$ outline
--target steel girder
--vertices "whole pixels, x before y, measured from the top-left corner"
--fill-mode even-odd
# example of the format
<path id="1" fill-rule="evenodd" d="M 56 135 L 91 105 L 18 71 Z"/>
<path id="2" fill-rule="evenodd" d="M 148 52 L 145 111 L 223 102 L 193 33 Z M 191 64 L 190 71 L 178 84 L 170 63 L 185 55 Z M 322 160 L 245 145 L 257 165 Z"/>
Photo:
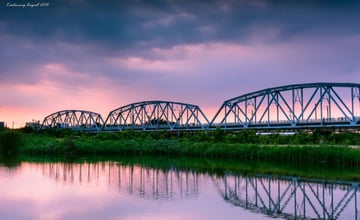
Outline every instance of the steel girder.
<path id="1" fill-rule="evenodd" d="M 286 128 L 304 128 L 327 127 L 360 127 L 360 84 L 350 83 L 310 83 L 306 84 L 297 84 L 271 88 L 261 90 L 236 97 L 228 100 L 224 102 L 210 123 L 210 127 L 220 127 L 226 129 L 244 129 L 248 128 L 259 129 Z"/>
<path id="2" fill-rule="evenodd" d="M 85 131 L 100 131 L 104 123 L 101 115 L 97 113 L 88 111 L 78 110 L 62 110 L 49 115 L 45 117 L 41 126 L 41 129 L 50 128 L 56 128 L 61 129 L 70 128 L 74 130 Z"/>
<path id="3" fill-rule="evenodd" d="M 155 100 L 157 101 L 149 101 L 139 102 L 123 106 L 110 112 L 104 124 L 104 130 L 124 130 L 124 129 L 149 131 L 158 130 L 199 130 L 206 129 L 209 123 L 208 120 L 202 111 L 198 106 L 179 102 L 161 101 Z"/>

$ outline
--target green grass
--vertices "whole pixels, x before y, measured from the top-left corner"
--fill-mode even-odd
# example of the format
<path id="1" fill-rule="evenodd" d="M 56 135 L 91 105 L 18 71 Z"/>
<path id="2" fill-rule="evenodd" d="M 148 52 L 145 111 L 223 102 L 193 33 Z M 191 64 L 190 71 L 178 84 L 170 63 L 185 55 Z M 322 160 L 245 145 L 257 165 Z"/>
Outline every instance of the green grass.
<path id="1" fill-rule="evenodd" d="M 68 130 L 62 131 L 51 130 L 42 132 L 5 130 L 0 132 L 0 161 L 7 166 L 15 166 L 22 160 L 33 160 L 30 158 L 45 158 L 45 161 L 61 159 L 71 162 L 83 159 L 106 160 L 111 158 L 125 164 L 138 164 L 155 168 L 168 169 L 173 166 L 183 169 L 194 169 L 200 172 L 208 172 L 222 174 L 226 172 L 233 172 L 245 175 L 268 174 L 282 176 L 286 175 L 303 176 L 310 178 L 317 178 L 351 180 L 360 180 L 360 148 L 354 147 L 360 145 L 360 134 L 345 132 L 340 134 L 324 131 L 317 131 L 311 134 L 303 133 L 285 136 L 275 134 L 263 136 L 257 134 L 253 131 L 244 131 L 236 133 L 229 133 L 219 130 L 208 132 L 185 133 L 157 132 L 135 132 L 129 131 L 113 133 L 101 133 L 97 134 L 77 133 Z"/>
<path id="2" fill-rule="evenodd" d="M 60 155 L 64 154 L 77 155 L 148 155 L 183 156 L 231 159 L 268 161 L 281 161 L 302 163 L 316 163 L 335 164 L 353 166 L 360 166 L 360 149 L 344 146 L 312 145 L 288 145 L 284 146 L 274 145 L 243 144 L 229 143 L 195 142 L 187 141 L 162 139 L 158 140 L 150 139 L 141 140 L 135 139 L 127 139 L 115 140 L 99 139 L 96 137 L 68 137 L 62 138 L 35 136 L 26 137 L 26 144 L 20 148 L 20 153 L 27 155 Z"/>
<path id="3" fill-rule="evenodd" d="M 140 132 L 126 131 L 114 133 L 100 133 L 96 134 L 76 133 L 69 130 L 47 130 L 40 132 L 28 131 L 0 131 L 0 145 L 1 155 L 19 154 L 24 155 L 45 155 L 78 157 L 82 156 L 121 155 L 133 156 L 148 155 L 179 157 L 193 157 L 227 159 L 231 159 L 243 161 L 263 161 L 274 162 L 323 164 L 353 167 L 360 167 L 360 148 L 352 147 L 360 145 L 360 134 L 346 132 L 337 134 L 332 132 L 319 130 L 311 134 L 301 133 L 294 135 L 281 135 L 277 134 L 267 135 L 258 135 L 253 131 L 243 131 L 236 133 L 227 133 L 221 130 L 206 132 L 185 133 L 157 132 Z"/>

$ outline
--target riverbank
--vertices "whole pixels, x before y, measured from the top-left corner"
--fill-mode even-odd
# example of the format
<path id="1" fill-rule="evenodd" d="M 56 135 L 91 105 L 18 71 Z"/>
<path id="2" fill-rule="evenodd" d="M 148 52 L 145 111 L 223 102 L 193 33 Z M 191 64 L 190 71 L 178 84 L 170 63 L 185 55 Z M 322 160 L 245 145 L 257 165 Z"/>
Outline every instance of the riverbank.
<path id="1" fill-rule="evenodd" d="M 96 134 L 76 133 L 68 130 L 58 131 L 52 130 L 40 132 L 22 130 L 18 131 L 0 131 L 0 147 L 2 155 L 8 156 L 12 154 L 29 155 L 62 155 L 74 157 L 86 156 L 117 155 L 136 156 L 143 155 L 181 157 L 192 157 L 230 159 L 244 161 L 261 161 L 295 163 L 305 163 L 360 167 L 360 149 L 352 147 L 360 144 L 360 135 L 356 133 L 334 133 L 326 131 L 319 131 L 315 133 L 302 133 L 291 135 L 272 134 L 268 135 L 258 135 L 253 131 L 244 131 L 237 133 L 226 133 L 220 130 L 209 132 L 185 133 L 157 132 L 136 132 L 100 133 Z"/>
<path id="2" fill-rule="evenodd" d="M 134 166 L 138 166 L 166 171 L 170 170 L 189 171 L 197 173 L 214 175 L 218 176 L 231 175 L 254 176 L 269 176 L 282 178 L 283 177 L 294 177 L 311 180 L 315 179 L 319 181 L 331 181 L 335 180 L 344 181 L 360 181 L 360 167 L 335 166 L 323 164 L 299 163 L 295 163 L 260 161 L 254 161 L 230 159 L 188 157 L 152 156 L 147 155 L 143 156 L 126 156 L 122 155 L 112 156 L 82 156 L 70 157 L 62 155 L 22 155 L 15 158 L 8 158 L 5 160 L 0 160 L 0 167 L 4 166 L 10 169 L 15 169 L 23 163 L 36 163 L 40 164 L 44 163 L 63 164 L 94 164 L 111 162 L 119 165 Z"/>

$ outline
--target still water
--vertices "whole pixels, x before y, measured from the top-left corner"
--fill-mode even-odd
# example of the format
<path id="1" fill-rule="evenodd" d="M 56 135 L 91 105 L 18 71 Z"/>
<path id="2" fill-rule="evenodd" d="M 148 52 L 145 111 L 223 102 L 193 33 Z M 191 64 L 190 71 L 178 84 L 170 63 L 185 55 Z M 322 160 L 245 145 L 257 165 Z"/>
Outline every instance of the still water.
<path id="1" fill-rule="evenodd" d="M 190 169 L 182 170 L 175 168 L 157 169 L 136 165 L 125 165 L 118 162 L 106 161 L 108 162 L 88 162 L 74 163 L 52 162 L 41 163 L 33 162 L 23 162 L 18 166 L 11 168 L 0 166 L 0 219 L 41 219 L 77 219 L 175 219 L 271 219 L 275 217 L 281 219 L 359 219 L 359 186 L 357 182 L 313 180 L 307 181 L 294 177 L 274 178 L 270 176 L 245 176 L 226 173 L 219 175 L 202 172 L 196 172 Z"/>

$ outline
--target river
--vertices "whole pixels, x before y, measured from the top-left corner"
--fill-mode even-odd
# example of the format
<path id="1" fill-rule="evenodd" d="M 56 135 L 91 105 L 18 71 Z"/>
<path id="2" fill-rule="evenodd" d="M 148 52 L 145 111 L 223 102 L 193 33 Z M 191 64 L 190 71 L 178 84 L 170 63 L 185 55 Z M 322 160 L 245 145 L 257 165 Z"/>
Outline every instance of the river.
<path id="1" fill-rule="evenodd" d="M 85 160 L 81 162 L 22 162 L 14 166 L 0 166 L 0 219 L 27 219 L 31 220 L 74 219 L 169 219 L 173 220 L 182 219 L 194 220 L 225 219 L 271 219 L 275 218 L 284 219 L 359 219 L 359 182 L 341 181 L 315 179 L 307 180 L 294 176 L 275 177 L 268 175 L 244 175 L 227 172 L 220 174 L 204 171 L 200 172 L 190 168 L 180 169 L 175 167 L 159 168 L 153 168 L 138 164 L 125 164 L 118 161 L 106 161 L 96 162 Z"/>

